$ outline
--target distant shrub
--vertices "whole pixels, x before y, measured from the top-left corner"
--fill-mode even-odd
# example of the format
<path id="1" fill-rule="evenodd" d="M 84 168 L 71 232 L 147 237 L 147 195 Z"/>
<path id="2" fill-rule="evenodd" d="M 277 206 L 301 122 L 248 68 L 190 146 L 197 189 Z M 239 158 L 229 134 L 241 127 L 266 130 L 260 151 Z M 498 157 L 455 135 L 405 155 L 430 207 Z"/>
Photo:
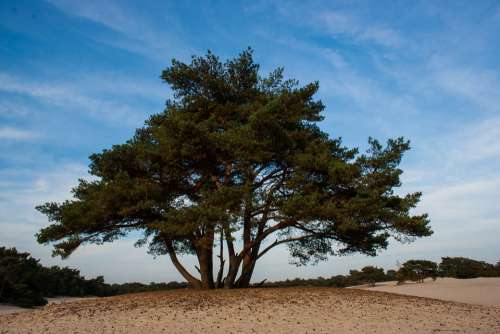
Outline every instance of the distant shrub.
<path id="1" fill-rule="evenodd" d="M 39 280 L 39 275 L 41 268 L 37 260 L 32 258 L 29 253 L 19 253 L 15 248 L 9 249 L 0 246 L 0 302 L 13 304 L 24 307 L 28 307 L 45 305 L 47 302 L 43 297 L 40 287 L 43 282 Z"/>
<path id="2" fill-rule="evenodd" d="M 498 268 L 499 264 L 497 262 L 497 267 L 492 264 L 483 261 L 479 261 L 467 258 L 461 257 L 443 257 L 439 269 L 441 276 L 450 277 L 460 278 L 462 279 L 480 277 L 492 277 L 500 275 Z"/>
<path id="3" fill-rule="evenodd" d="M 377 282 L 387 281 L 394 278 L 386 276 L 383 269 L 371 266 L 367 266 L 359 270 L 350 270 L 349 275 L 338 275 L 327 278 L 321 277 L 310 279 L 304 279 L 296 278 L 292 280 L 287 279 L 283 281 L 266 282 L 263 284 L 257 284 L 254 286 L 263 287 L 279 287 L 302 286 L 314 286 L 333 287 L 342 288 L 350 286 L 365 284 L 373 285 Z"/>
<path id="4" fill-rule="evenodd" d="M 432 277 L 434 281 L 439 275 L 438 267 L 437 263 L 431 261 L 425 260 L 409 260 L 403 264 L 396 274 L 396 277 L 399 283 L 409 280 L 417 282 L 423 282 L 425 278 Z"/>
<path id="5" fill-rule="evenodd" d="M 47 302 L 44 297 L 65 296 L 109 296 L 137 292 L 153 291 L 185 288 L 187 283 L 172 282 L 168 283 L 156 283 L 144 284 L 140 283 L 106 284 L 103 277 L 99 276 L 93 279 L 87 279 L 80 274 L 79 270 L 66 267 L 53 266 L 49 268 L 40 265 L 38 260 L 31 257 L 29 253 L 22 253 L 13 248 L 0 247 L 0 303 L 8 303 L 23 307 L 44 306 Z"/>
<path id="6" fill-rule="evenodd" d="M 386 278 L 388 281 L 392 281 L 397 280 L 396 275 L 396 270 L 394 270 L 390 269 L 392 270 L 387 270 L 386 274 Z"/>
<path id="7" fill-rule="evenodd" d="M 386 276 L 384 272 L 383 268 L 379 268 L 372 266 L 366 266 L 361 269 L 361 271 L 353 270 L 350 271 L 350 279 L 357 284 L 368 284 L 374 287 L 376 282 L 386 281 Z"/>

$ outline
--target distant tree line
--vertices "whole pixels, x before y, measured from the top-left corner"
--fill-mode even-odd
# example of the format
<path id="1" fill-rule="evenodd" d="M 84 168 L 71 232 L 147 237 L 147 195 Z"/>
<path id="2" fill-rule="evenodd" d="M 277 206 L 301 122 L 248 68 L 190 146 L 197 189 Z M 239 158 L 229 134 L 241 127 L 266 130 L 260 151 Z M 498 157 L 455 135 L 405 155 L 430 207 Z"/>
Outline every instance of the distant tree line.
<path id="1" fill-rule="evenodd" d="M 108 296 L 131 293 L 140 292 L 185 288 L 188 284 L 177 282 L 144 284 L 140 283 L 106 284 L 102 275 L 92 279 L 87 279 L 80 274 L 79 270 L 66 267 L 62 268 L 58 266 L 44 267 L 28 253 L 19 252 L 14 248 L 0 247 L 0 303 L 8 303 L 23 307 L 41 306 L 47 303 L 46 297 L 65 296 L 79 297 L 84 296 Z"/>
<path id="2" fill-rule="evenodd" d="M 437 279 L 439 277 L 449 277 L 463 279 L 481 277 L 500 277 L 500 260 L 494 265 L 486 262 L 460 257 L 443 257 L 441 263 L 425 260 L 409 260 L 402 264 L 398 270 L 388 270 L 384 273 L 384 269 L 372 266 L 368 266 L 364 267 L 360 270 L 350 270 L 349 275 L 338 275 L 327 278 L 321 277 L 309 279 L 302 279 L 298 278 L 272 282 L 265 282 L 254 284 L 254 286 L 271 287 L 306 286 L 326 286 L 343 288 L 344 287 L 367 284 L 374 287 L 375 282 L 397 281 L 400 285 L 406 281 L 422 282 L 427 278 Z"/>
<path id="3" fill-rule="evenodd" d="M 440 265 L 439 266 L 440 276 L 445 277 L 452 277 L 464 279 L 468 278 L 483 277 L 496 277 L 500 276 L 500 260 L 494 265 L 483 261 L 479 261 L 467 258 L 461 257 L 443 257 Z"/>
<path id="4" fill-rule="evenodd" d="M 87 279 L 80 274 L 79 270 L 66 267 L 62 268 L 58 266 L 44 267 L 28 253 L 19 252 L 14 248 L 0 247 L 0 303 L 8 303 L 24 307 L 41 306 L 47 303 L 46 297 L 65 296 L 110 296 L 131 293 L 187 288 L 188 284 L 184 282 L 154 283 L 146 284 L 140 283 L 106 284 L 102 275 L 92 279 Z M 300 286 L 345 287 L 366 284 L 374 286 L 376 282 L 395 281 L 401 282 L 410 281 L 420 282 L 427 278 L 450 277 L 458 278 L 491 277 L 500 277 L 500 261 L 495 265 L 486 262 L 460 257 L 443 257 L 440 264 L 426 260 L 410 260 L 405 262 L 396 270 L 386 270 L 373 266 L 366 266 L 359 270 L 350 270 L 349 275 L 338 275 L 327 278 L 302 279 L 298 278 L 272 282 L 262 282 L 252 286 L 257 287 L 281 287 Z"/>
<path id="5" fill-rule="evenodd" d="M 310 286 L 327 287 L 334 287 L 341 288 L 351 286 L 366 284 L 373 285 L 377 282 L 381 282 L 395 280 L 395 270 L 389 270 L 384 273 L 384 269 L 372 266 L 367 266 L 359 270 L 350 270 L 349 275 L 338 275 L 327 278 L 322 277 L 307 279 L 296 278 L 294 279 L 287 279 L 283 281 L 265 282 L 255 284 L 253 286 L 272 287 Z"/>

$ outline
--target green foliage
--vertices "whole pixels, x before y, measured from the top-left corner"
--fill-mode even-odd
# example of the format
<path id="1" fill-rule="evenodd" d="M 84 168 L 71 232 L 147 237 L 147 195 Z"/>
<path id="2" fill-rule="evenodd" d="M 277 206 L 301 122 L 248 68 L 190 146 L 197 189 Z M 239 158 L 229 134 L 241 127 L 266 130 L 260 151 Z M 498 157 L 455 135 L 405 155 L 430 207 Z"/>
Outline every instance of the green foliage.
<path id="1" fill-rule="evenodd" d="M 157 283 L 153 282 L 146 284 L 136 282 L 119 284 L 115 284 L 107 285 L 104 291 L 100 296 L 109 296 L 133 293 L 145 292 L 158 291 L 178 289 L 182 289 L 187 288 L 187 284 L 183 282 L 177 282 L 174 281 L 166 283 Z"/>
<path id="2" fill-rule="evenodd" d="M 263 250 L 264 240 L 274 234 L 278 237 L 270 247 L 287 243 L 296 265 L 325 260 L 328 256 L 359 252 L 370 256 L 387 247 L 389 236 L 405 242 L 432 234 L 427 216 L 409 214 L 419 201 L 421 193 L 399 196 L 393 190 L 401 185 L 399 163 L 410 145 L 404 138 L 390 139 L 385 146 L 370 138 L 367 153 L 359 154 L 358 149 L 344 147 L 340 138 L 331 138 L 316 125 L 322 119 L 323 103 L 313 98 L 320 85 L 316 82 L 300 86 L 296 80 L 285 80 L 280 68 L 263 77 L 259 73 L 259 65 L 253 62 L 252 50 L 248 49 L 234 59 L 223 62 L 210 52 L 204 57 L 193 57 L 190 65 L 176 60 L 162 74 L 162 79 L 173 89 L 174 99 L 167 101 L 165 112 L 150 117 L 129 141 L 91 156 L 90 172 L 94 181 L 81 181 L 73 191 L 73 199 L 58 203 L 46 203 L 36 208 L 48 217 L 52 224 L 42 229 L 37 236 L 39 243 L 54 243 L 54 255 L 68 256 L 82 244 L 111 242 L 134 230 L 142 231 L 144 236 L 137 245 L 148 245 L 152 254 L 169 254 L 185 278 L 194 286 L 213 287 L 212 251 L 216 244 L 215 232 L 223 234 L 228 248 L 234 247 L 235 233 L 241 233 L 243 248 L 241 252 L 230 252 L 229 270 L 225 282 L 227 286 L 245 286 L 249 282 L 255 263 L 268 249 Z M 200 263 L 201 282 L 181 268 L 174 253 L 196 254 Z M 234 280 L 243 265 L 240 280 Z"/>
<path id="3" fill-rule="evenodd" d="M 383 281 L 387 278 L 384 272 L 383 268 L 379 268 L 372 266 L 367 266 L 363 268 L 362 268 L 360 273 L 357 275 L 361 275 L 360 276 L 359 280 L 362 281 L 366 282 L 370 285 L 374 287 L 376 282 Z M 353 276 L 352 273 L 351 276 Z"/>
<path id="4" fill-rule="evenodd" d="M 267 282 L 263 284 L 257 284 L 257 286 L 268 287 L 280 287 L 303 286 L 333 287 L 342 288 L 352 286 L 367 284 L 374 286 L 375 282 L 382 282 L 392 280 L 391 276 L 384 274 L 384 269 L 371 266 L 367 266 L 359 270 L 350 270 L 349 275 L 338 275 L 327 278 L 320 277 L 313 279 L 304 279 L 296 278 L 292 280 L 288 279 L 284 281 Z"/>
<path id="5" fill-rule="evenodd" d="M 435 280 L 439 275 L 438 270 L 438 265 L 434 262 L 426 260 L 409 260 L 403 264 L 401 268 L 397 271 L 396 276 L 398 282 L 402 282 L 408 280 L 419 282 L 423 282 L 425 278 L 431 277 Z"/>
<path id="6" fill-rule="evenodd" d="M 109 296 L 128 293 L 174 289 L 187 287 L 185 283 L 172 282 L 168 283 L 152 283 L 148 285 L 140 283 L 106 284 L 103 277 L 99 276 L 94 279 L 85 279 L 78 270 L 65 267 L 61 268 L 57 266 L 48 268 L 39 264 L 38 260 L 31 257 L 29 253 L 20 253 L 14 248 L 8 249 L 0 246 L 0 303 L 7 303 L 23 307 L 44 306 L 48 301 L 43 297 L 70 296 L 80 297 L 85 296 Z"/>
<path id="7" fill-rule="evenodd" d="M 441 276 L 449 277 L 462 278 L 489 277 L 500 276 L 499 263 L 497 263 L 496 267 L 492 264 L 483 261 L 479 261 L 462 257 L 443 257 L 439 269 Z"/>
<path id="8" fill-rule="evenodd" d="M 35 259 L 31 258 L 28 253 L 18 253 L 16 249 L 7 249 L 0 246 L 0 302 L 9 303 L 24 307 L 28 307 L 45 305 L 47 302 L 43 297 L 40 287 L 41 282 L 38 277 L 41 267 Z"/>
<path id="9" fill-rule="evenodd" d="M 388 281 L 392 281 L 397 280 L 397 274 L 396 270 L 394 270 L 390 269 L 392 270 L 387 270 L 386 277 L 386 278 Z"/>

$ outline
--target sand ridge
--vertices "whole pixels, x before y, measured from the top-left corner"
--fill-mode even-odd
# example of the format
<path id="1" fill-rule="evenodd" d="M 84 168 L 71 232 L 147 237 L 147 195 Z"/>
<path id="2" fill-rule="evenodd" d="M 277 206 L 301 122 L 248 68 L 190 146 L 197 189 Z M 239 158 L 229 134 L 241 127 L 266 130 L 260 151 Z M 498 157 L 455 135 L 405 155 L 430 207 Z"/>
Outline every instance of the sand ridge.
<path id="1" fill-rule="evenodd" d="M 190 333 L 421 333 L 500 333 L 500 308 L 448 302 L 431 299 L 353 289 L 316 288 L 258 289 L 207 291 L 183 290 L 137 294 L 53 304 L 36 311 L 0 316 L 0 333 Z"/>
<path id="2" fill-rule="evenodd" d="M 380 291 L 407 295 L 431 298 L 450 301 L 500 307 L 500 277 L 484 277 L 479 278 L 467 279 L 443 278 L 438 278 L 435 282 L 431 279 L 426 279 L 424 283 L 406 283 L 402 285 L 397 285 L 397 282 L 387 282 L 379 283 L 374 287 L 363 286 L 355 287 L 372 291 Z"/>

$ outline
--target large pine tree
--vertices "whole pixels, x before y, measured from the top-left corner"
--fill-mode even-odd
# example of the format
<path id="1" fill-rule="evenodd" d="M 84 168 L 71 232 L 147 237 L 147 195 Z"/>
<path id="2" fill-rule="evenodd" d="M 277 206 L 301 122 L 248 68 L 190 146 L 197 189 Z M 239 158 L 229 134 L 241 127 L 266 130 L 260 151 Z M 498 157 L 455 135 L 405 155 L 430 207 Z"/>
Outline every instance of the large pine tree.
<path id="1" fill-rule="evenodd" d="M 339 138 L 331 138 L 315 124 L 322 119 L 323 103 L 313 98 L 318 89 L 318 82 L 300 86 L 296 80 L 284 80 L 281 68 L 263 78 L 249 48 L 236 58 L 223 63 L 210 52 L 204 57 L 193 57 L 190 65 L 176 60 L 162 74 L 162 79 L 171 86 L 175 97 L 168 101 L 164 112 L 151 117 L 130 141 L 91 156 L 90 172 L 94 181 L 81 181 L 73 190 L 74 198 L 61 203 L 47 203 L 36 208 L 47 215 L 52 224 L 41 230 L 37 236 L 39 243 L 54 242 L 54 255 L 68 256 L 82 244 L 111 242 L 135 230 L 143 231 L 145 237 L 137 241 L 139 245 L 147 244 L 152 255 L 168 254 L 177 269 L 191 286 L 201 288 L 228 287 L 248 287 L 257 261 L 276 245 L 287 244 L 291 255 L 297 264 L 326 260 L 328 256 L 358 252 L 371 255 L 387 246 L 389 238 L 409 240 L 431 234 L 427 215 L 413 215 L 409 212 L 419 202 L 420 192 L 399 197 L 393 190 L 400 185 L 401 171 L 398 167 L 404 152 L 409 149 L 409 142 L 400 138 L 388 141 L 385 147 L 370 138 L 370 149 L 364 154 L 344 146 Z M 196 274 L 181 264 L 178 254 L 196 254 L 199 263 Z"/>

